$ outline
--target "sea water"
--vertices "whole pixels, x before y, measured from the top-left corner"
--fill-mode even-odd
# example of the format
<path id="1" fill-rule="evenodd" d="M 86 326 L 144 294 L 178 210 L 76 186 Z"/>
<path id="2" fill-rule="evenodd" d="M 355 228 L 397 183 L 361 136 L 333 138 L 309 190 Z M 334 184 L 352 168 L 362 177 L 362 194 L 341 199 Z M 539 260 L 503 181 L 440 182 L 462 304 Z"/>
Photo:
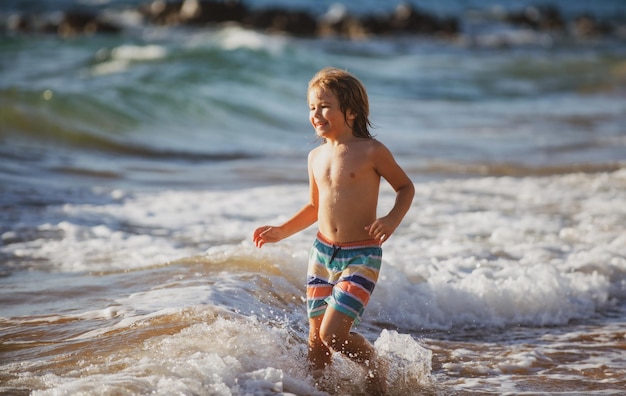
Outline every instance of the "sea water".
<path id="1" fill-rule="evenodd" d="M 380 278 L 359 330 L 389 362 L 388 386 L 391 394 L 622 394 L 626 389 L 626 100 L 626 49 L 623 36 L 579 38 L 500 24 L 491 2 L 464 5 L 453 1 L 429 4 L 433 13 L 458 15 L 465 27 L 459 37 L 373 37 L 367 40 L 311 39 L 268 34 L 231 25 L 207 28 L 159 27 L 142 22 L 129 2 L 94 3 L 125 23 L 122 34 L 62 38 L 40 34 L 4 34 L 0 45 L 0 392 L 6 394 L 46 394 L 352 395 L 364 393 L 364 370 L 338 355 L 333 356 L 333 373 L 315 380 L 306 369 L 305 275 L 308 252 L 316 232 L 314 226 L 276 245 L 254 248 L 250 235 L 257 226 L 286 221 L 308 198 L 306 154 L 319 143 L 307 121 L 306 83 L 317 70 L 331 64 L 357 74 L 369 90 L 375 136 L 389 147 L 415 183 L 416 194 L 411 210 L 385 247 Z M 21 8 L 54 9 L 50 2 L 6 2 L 3 18 Z M 620 13 L 620 3 L 602 2 L 589 9 L 600 17 Z M 393 190 L 382 183 L 379 212 L 384 215 L 393 206 Z M 586 10 L 581 2 L 554 2 L 566 16 Z M 331 3 L 319 3 L 311 12 L 325 12 Z M 379 10 L 380 4 L 370 1 L 368 10 Z"/>

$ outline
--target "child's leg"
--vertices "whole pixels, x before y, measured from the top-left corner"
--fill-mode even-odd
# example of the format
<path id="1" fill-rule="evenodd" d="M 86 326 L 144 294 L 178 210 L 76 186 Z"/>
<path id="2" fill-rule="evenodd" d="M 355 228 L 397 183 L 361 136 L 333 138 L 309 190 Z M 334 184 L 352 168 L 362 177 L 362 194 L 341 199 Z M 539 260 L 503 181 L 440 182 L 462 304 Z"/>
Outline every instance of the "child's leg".
<path id="1" fill-rule="evenodd" d="M 311 367 L 315 375 L 319 375 L 323 369 L 331 363 L 331 352 L 327 346 L 324 343 L 320 337 L 320 328 L 325 315 L 321 315 L 309 319 L 308 357 Z"/>
<path id="2" fill-rule="evenodd" d="M 364 366 L 367 370 L 367 374 L 366 383 L 369 394 L 378 395 L 384 395 L 386 392 L 386 384 L 387 368 L 385 362 L 379 362 L 376 356 L 375 349 L 364 337 L 357 333 L 350 332 L 354 319 L 338 311 L 329 306 L 323 318 L 319 332 L 321 340 L 332 350 L 340 352 L 347 357 Z"/>
<path id="3" fill-rule="evenodd" d="M 363 363 L 372 359 L 374 355 L 374 348 L 364 337 L 357 333 L 351 333 L 350 330 L 354 321 L 351 317 L 336 310 L 329 306 L 323 316 L 323 320 L 319 329 L 319 336 L 324 344 L 333 350 L 339 352 L 358 363 Z"/>

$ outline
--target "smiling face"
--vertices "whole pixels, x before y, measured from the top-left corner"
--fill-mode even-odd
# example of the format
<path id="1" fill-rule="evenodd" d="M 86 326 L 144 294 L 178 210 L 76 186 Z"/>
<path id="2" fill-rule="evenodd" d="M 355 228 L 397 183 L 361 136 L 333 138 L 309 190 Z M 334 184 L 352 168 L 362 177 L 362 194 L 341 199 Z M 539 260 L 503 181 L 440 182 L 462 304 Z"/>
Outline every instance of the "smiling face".
<path id="1" fill-rule="evenodd" d="M 355 117 L 353 113 L 349 109 L 344 113 L 336 96 L 331 90 L 318 87 L 309 90 L 308 98 L 309 108 L 309 119 L 318 136 L 325 138 L 337 138 L 347 133 L 352 137 L 352 123 Z"/>
<path id="2" fill-rule="evenodd" d="M 355 137 L 364 138 L 373 138 L 369 131 L 371 124 L 369 120 L 369 103 L 366 90 L 362 83 L 352 75 L 346 71 L 331 67 L 328 67 L 321 70 L 309 81 L 307 94 L 309 98 L 309 104 L 315 104 L 310 100 L 314 99 L 319 100 L 322 95 L 326 94 L 335 98 L 340 110 L 344 115 L 345 124 L 349 127 Z"/>

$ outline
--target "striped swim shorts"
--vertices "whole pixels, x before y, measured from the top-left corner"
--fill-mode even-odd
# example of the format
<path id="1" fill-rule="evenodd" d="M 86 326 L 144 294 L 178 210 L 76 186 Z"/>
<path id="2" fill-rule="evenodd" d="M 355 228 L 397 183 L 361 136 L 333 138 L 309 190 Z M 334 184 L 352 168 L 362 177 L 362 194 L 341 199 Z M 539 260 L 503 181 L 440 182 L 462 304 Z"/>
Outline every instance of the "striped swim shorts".
<path id="1" fill-rule="evenodd" d="M 319 232 L 310 253 L 307 275 L 307 315 L 311 318 L 324 314 L 328 305 L 354 319 L 357 325 L 377 282 L 382 260 L 382 249 L 379 241 L 370 240 L 348 243 L 334 243 L 330 241 Z"/>

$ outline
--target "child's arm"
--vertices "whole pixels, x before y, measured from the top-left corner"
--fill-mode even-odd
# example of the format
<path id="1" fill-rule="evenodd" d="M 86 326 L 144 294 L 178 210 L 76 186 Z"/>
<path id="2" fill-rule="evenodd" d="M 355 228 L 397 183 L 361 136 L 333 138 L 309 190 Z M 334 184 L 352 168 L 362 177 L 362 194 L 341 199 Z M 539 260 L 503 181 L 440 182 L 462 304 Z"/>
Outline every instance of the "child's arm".
<path id="1" fill-rule="evenodd" d="M 311 204 L 307 204 L 289 220 L 280 226 L 263 226 L 256 229 L 253 235 L 253 240 L 256 246 L 260 248 L 266 243 L 274 243 L 286 238 L 306 228 L 314 223 L 317 219 L 317 208 Z"/>
<path id="2" fill-rule="evenodd" d="M 382 144 L 378 144 L 374 152 L 374 161 L 377 172 L 388 182 L 396 192 L 396 199 L 394 205 L 390 211 L 386 216 L 376 219 L 373 223 L 365 227 L 372 237 L 381 241 L 381 243 L 387 240 L 393 233 L 399 225 L 411 206 L 415 191 L 414 184 L 402 168 L 398 165 L 390 151 Z"/>
<path id="3" fill-rule="evenodd" d="M 310 153 L 308 160 L 309 186 L 310 192 L 310 202 L 306 205 L 291 218 L 280 226 L 263 226 L 256 229 L 253 235 L 253 240 L 256 246 L 260 248 L 266 243 L 274 243 L 286 238 L 308 227 L 317 221 L 318 215 L 318 192 L 317 185 L 313 176 L 312 167 L 312 153 Z"/>

